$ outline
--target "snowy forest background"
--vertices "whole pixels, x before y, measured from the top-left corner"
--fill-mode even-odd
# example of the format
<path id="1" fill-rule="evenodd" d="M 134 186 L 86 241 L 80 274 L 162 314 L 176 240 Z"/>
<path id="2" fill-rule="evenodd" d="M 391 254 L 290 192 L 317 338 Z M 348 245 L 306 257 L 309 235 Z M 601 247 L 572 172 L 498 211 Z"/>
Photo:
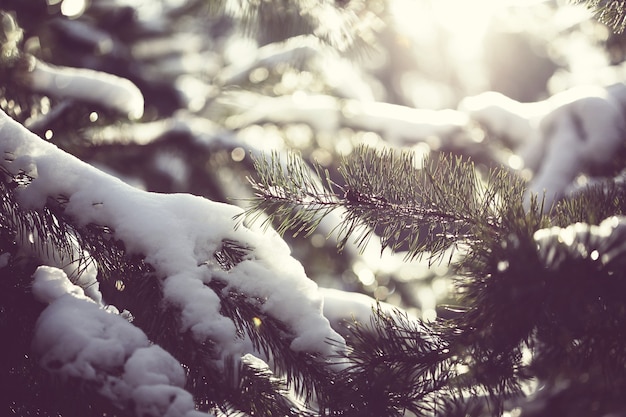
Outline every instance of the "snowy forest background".
<path id="1" fill-rule="evenodd" d="M 189 0 L 0 0 L 0 130 L 2 203 L 0 209 L 0 330 L 3 342 L 1 396 L 4 413 L 17 416 L 511 416 L 626 416 L 626 337 L 624 292 L 624 151 L 626 95 L 624 67 L 623 2 L 411 0 L 241 2 Z"/>

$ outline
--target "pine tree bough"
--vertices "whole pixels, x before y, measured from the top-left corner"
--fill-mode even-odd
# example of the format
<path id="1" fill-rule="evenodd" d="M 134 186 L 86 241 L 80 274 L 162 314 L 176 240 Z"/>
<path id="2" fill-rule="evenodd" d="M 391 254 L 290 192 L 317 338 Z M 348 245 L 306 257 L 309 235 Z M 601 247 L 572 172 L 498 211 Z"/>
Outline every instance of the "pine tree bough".
<path id="1" fill-rule="evenodd" d="M 153 268 L 151 289 L 146 296 L 161 296 L 160 300 L 132 300 L 130 306 L 147 302 L 157 307 L 156 316 L 163 318 L 158 309 L 177 314 L 177 328 L 167 329 L 171 338 L 177 333 L 190 335 L 190 342 L 198 349 L 207 342 L 212 348 L 204 366 L 218 371 L 223 365 L 214 367 L 228 357 L 238 358 L 247 353 L 259 354 L 251 342 L 245 331 L 251 328 L 248 324 L 235 323 L 239 316 L 224 316 L 224 303 L 230 290 L 239 293 L 246 298 L 259 300 L 256 306 L 257 313 L 282 324 L 283 349 L 294 351 L 293 356 L 306 353 L 310 355 L 310 366 L 321 368 L 342 350 L 343 339 L 333 331 L 322 313 L 321 297 L 317 292 L 317 285 L 307 278 L 300 264 L 290 256 L 289 249 L 283 240 L 273 232 L 264 233 L 244 227 L 234 230 L 233 217 L 241 212 L 235 207 L 188 195 L 158 195 L 137 190 L 97 170 L 35 136 L 3 113 L 0 117 L 0 150 L 5 157 L 1 162 L 4 172 L 12 178 L 28 178 L 12 190 L 20 210 L 39 212 L 56 200 L 63 217 L 57 217 L 57 221 L 71 221 L 77 231 L 95 225 L 106 226 L 114 240 L 122 243 L 127 255 L 139 255 Z M 132 276 L 119 275 L 117 279 L 128 289 L 137 284 Z M 287 360 L 281 363 L 293 374 L 302 371 L 297 364 Z M 146 322 L 145 311 L 131 309 L 137 323 Z M 213 280 L 226 284 L 219 296 L 212 287 Z M 242 242 L 242 251 L 238 252 L 232 242 Z M 35 246 L 44 247 L 47 242 L 34 242 Z M 33 239 L 42 239 L 44 235 L 34 235 Z M 77 256 L 91 256 L 78 251 Z M 50 251 L 61 250 L 51 245 Z M 74 282 L 81 283 L 78 275 Z"/>
<path id="2" fill-rule="evenodd" d="M 506 216 L 524 213 L 521 197 L 525 189 L 522 181 L 500 170 L 492 170 L 485 179 L 479 177 L 472 163 L 461 158 L 439 156 L 424 160 L 422 169 L 412 153 L 360 147 L 342 160 L 339 170 L 345 183 L 337 185 L 319 165 L 312 169 L 295 154 L 288 155 L 284 163 L 276 152 L 268 159 L 258 158 L 255 165 L 259 179 L 249 179 L 257 194 L 251 207 L 239 217 L 254 221 L 262 210 L 269 215 L 266 224 L 275 218 L 278 222 L 277 231 L 310 234 L 332 210 L 343 210 L 343 220 L 337 225 L 339 249 L 343 248 L 349 239 L 354 238 L 359 246 L 364 247 L 375 232 L 381 236 L 382 246 L 394 249 L 405 248 L 409 259 L 429 254 L 432 260 L 437 260 L 454 244 L 478 239 L 484 233 L 496 237 Z M 534 206 L 529 211 L 535 215 L 538 207 Z"/>
<path id="3" fill-rule="evenodd" d="M 281 232 L 310 233 L 332 209 L 345 210 L 338 226 L 340 246 L 355 233 L 357 242 L 363 246 L 376 230 L 384 243 L 396 249 L 406 244 L 410 258 L 426 252 L 436 257 L 451 245 L 464 245 L 463 255 L 454 262 L 458 305 L 451 309 L 452 318 L 425 324 L 378 306 L 370 323 L 350 323 L 346 336 L 349 348 L 347 371 L 339 376 L 358 385 L 361 395 L 356 403 L 351 396 L 353 414 L 400 415 L 405 409 L 418 414 L 438 409 L 450 412 L 501 413 L 507 399 L 513 399 L 530 411 L 534 401 L 560 401 L 559 380 L 577 378 L 572 372 L 593 375 L 611 375 L 605 384 L 600 384 L 596 396 L 611 403 L 618 397 L 610 383 L 626 384 L 622 371 L 626 363 L 621 294 L 626 290 L 623 272 L 624 217 L 610 217 L 597 226 L 581 223 L 562 228 L 549 225 L 597 221 L 624 211 L 624 182 L 613 181 L 582 191 L 575 199 L 562 201 L 548 217 L 539 201 L 531 200 L 529 207 L 524 204 L 525 184 L 506 173 L 494 170 L 481 179 L 472 164 L 450 155 L 425 160 L 419 170 L 409 153 L 358 148 L 339 165 L 345 184 L 337 185 L 319 165 L 312 169 L 296 155 L 290 154 L 284 162 L 278 154 L 256 161 L 258 178 L 250 180 L 257 194 L 250 209 L 240 217 L 254 222 L 259 210 L 265 210 Z M 523 401 L 526 380 L 533 375 L 545 385 L 541 395 Z M 417 241 L 421 226 L 429 230 Z M 573 383 L 571 395 L 582 387 Z M 557 367 L 547 367 L 548 362 L 559 363 Z M 335 399 L 342 409 L 342 397 Z M 398 231 L 408 231 L 408 238 Z"/>
<path id="4" fill-rule="evenodd" d="M 626 414 L 624 271 L 626 192 L 623 179 L 610 180 L 560 201 L 552 211 L 535 198 L 524 201 L 525 183 L 504 170 L 480 171 L 467 160 L 444 155 L 417 162 L 411 154 L 360 148 L 345 158 L 334 178 L 319 165 L 312 169 L 293 155 L 257 161 L 260 179 L 250 181 L 258 194 L 256 209 L 267 210 L 281 232 L 309 233 L 335 220 L 339 246 L 372 244 L 381 234 L 382 248 L 404 251 L 410 261 L 423 255 L 432 263 L 447 255 L 449 247 L 462 249 L 449 270 L 455 291 L 443 318 L 427 323 L 368 298 L 316 290 L 279 236 L 240 224 L 235 231 L 232 216 L 253 221 L 256 214 L 188 195 L 158 195 L 135 190 L 52 147 L 0 113 L 0 195 L 0 323 L 9 351 L 3 388 L 14 415 L 196 417 L 210 411 L 216 415 L 314 417 L 499 416 L 507 414 L 528 417 L 551 415 L 607 417 Z M 250 106 L 224 122 L 234 130 L 268 121 L 277 125 L 307 122 L 311 135 L 335 133 L 342 127 L 377 133 L 397 146 L 415 138 L 451 149 L 457 133 L 468 128 L 469 117 L 461 111 L 415 109 L 374 101 L 374 92 L 351 70 L 352 82 L 333 86 L 333 63 L 318 68 L 315 45 L 327 43 L 345 52 L 359 42 L 361 19 L 369 15 L 368 1 L 222 1 L 162 2 L 161 29 L 126 5 L 105 0 L 86 2 L 85 19 L 67 20 L 56 26 L 72 41 L 47 43 L 52 54 L 67 53 L 85 66 L 111 68 L 140 80 L 149 100 L 148 120 L 158 107 L 179 111 L 174 118 L 121 126 L 85 130 L 65 118 L 104 107 L 139 118 L 144 100 L 134 85 L 104 73 L 47 66 L 23 52 L 21 30 L 9 15 L 2 14 L 0 72 L 4 81 L 0 105 L 30 128 L 52 132 L 62 148 L 69 137 L 88 135 L 91 145 L 109 142 L 162 145 L 158 138 L 214 141 L 216 125 L 188 115 L 206 105 L 216 112 L 230 98 Z M 623 139 L 624 84 L 611 88 L 567 92 L 540 103 L 525 104 L 498 99 L 491 127 L 501 133 L 519 134 L 515 148 L 531 135 L 530 149 L 522 152 L 536 176 L 529 190 L 557 197 L 580 169 L 603 166 Z M 254 62 L 221 70 L 213 36 L 206 36 L 207 20 L 188 13 L 205 7 L 225 10 L 264 44 L 306 32 L 309 43 L 299 38 L 261 48 Z M 209 78 L 228 89 L 242 80 L 269 77 L 252 88 L 279 94 L 287 83 L 271 84 L 275 75 L 295 75 L 296 68 L 329 92 L 360 101 L 303 93 L 269 98 L 254 92 L 216 96 Z M 51 15 L 30 13 L 31 2 L 8 1 L 39 28 L 28 37 L 44 41 Z M 623 1 L 587 1 L 609 13 L 614 26 L 623 25 Z M 105 49 L 119 47 L 128 40 L 133 58 L 119 64 Z M 297 57 L 292 74 L 272 70 Z M 323 295 L 325 315 L 344 328 L 335 333 L 321 313 Z M 67 397 L 71 406 L 82 400 L 87 411 L 63 409 Z M 158 50 L 154 36 L 179 44 Z M 176 87 L 153 90 L 147 78 Z M 48 1 L 47 11 L 71 3 Z M 77 50 L 76 43 L 88 44 L 92 51 Z M 50 97 L 32 96 L 32 87 Z M 170 34 L 184 25 L 180 38 Z M 128 32 L 117 24 L 131 22 Z"/>

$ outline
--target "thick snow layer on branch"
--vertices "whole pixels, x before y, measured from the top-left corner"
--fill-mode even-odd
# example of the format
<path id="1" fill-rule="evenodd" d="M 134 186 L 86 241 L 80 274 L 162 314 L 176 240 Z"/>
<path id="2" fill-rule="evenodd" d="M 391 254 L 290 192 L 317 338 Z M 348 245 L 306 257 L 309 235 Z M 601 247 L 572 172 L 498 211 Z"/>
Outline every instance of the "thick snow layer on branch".
<path id="1" fill-rule="evenodd" d="M 559 93 L 543 101 L 532 103 L 521 103 L 495 92 L 490 92 L 466 99 L 460 104 L 460 108 L 468 113 L 470 117 L 484 125 L 490 131 L 508 141 L 510 146 L 522 157 L 525 167 L 531 170 L 534 175 L 529 187 L 529 192 L 541 195 L 545 192 L 547 209 L 557 199 L 563 195 L 568 187 L 579 174 L 584 173 L 589 169 L 600 167 L 610 161 L 623 142 L 626 131 L 626 123 L 624 119 L 624 106 L 626 106 L 626 86 L 619 84 L 605 88 L 593 86 L 579 87 Z"/>
<path id="2" fill-rule="evenodd" d="M 129 80 L 110 74 L 89 69 L 52 66 L 35 59 L 33 69 L 26 76 L 26 83 L 35 91 L 58 97 L 70 98 L 96 104 L 113 109 L 125 114 L 131 119 L 138 119 L 142 117 L 144 109 L 144 100 L 141 91 Z"/>
<path id="3" fill-rule="evenodd" d="M 266 313 L 284 322 L 294 333 L 293 349 L 330 354 L 335 351 L 326 339 L 341 340 L 322 314 L 322 299 L 317 290 L 317 285 L 307 277 L 301 264 L 290 256 L 290 248 L 274 231 L 263 232 L 242 227 L 235 229 L 233 217 L 241 212 L 239 208 L 187 194 L 156 194 L 138 190 L 88 165 L 39 138 L 2 113 L 0 117 L 0 151 L 12 160 L 2 162 L 7 170 L 13 173 L 24 172 L 35 179 L 19 191 L 20 202 L 31 207 L 42 207 L 49 196 L 67 196 L 66 213 L 73 216 L 79 224 L 97 223 L 112 228 L 116 238 L 123 241 L 128 251 L 142 254 L 163 278 L 164 298 L 181 309 L 184 329 L 189 330 L 199 342 L 209 339 L 215 341 L 222 354 L 240 356 L 247 345 L 238 336 L 233 322 L 220 314 L 219 297 L 206 285 L 215 276 L 249 296 L 265 301 L 261 307 Z M 226 272 L 217 267 L 214 255 L 221 247 L 223 239 L 238 242 L 252 249 L 249 257 Z"/>
<path id="4" fill-rule="evenodd" d="M 33 350 L 38 356 L 43 367 L 64 378 L 76 378 L 96 386 L 100 394 L 112 400 L 121 408 L 134 406 L 136 415 L 158 417 L 162 416 L 185 417 L 204 415 L 196 412 L 192 396 L 183 389 L 185 382 L 185 372 L 177 360 L 161 348 L 151 344 L 144 333 L 118 315 L 105 310 L 84 295 L 82 288 L 71 283 L 65 273 L 60 269 L 44 266 L 38 268 L 34 276 L 33 293 L 37 299 L 49 304 L 37 321 L 33 339 Z"/>

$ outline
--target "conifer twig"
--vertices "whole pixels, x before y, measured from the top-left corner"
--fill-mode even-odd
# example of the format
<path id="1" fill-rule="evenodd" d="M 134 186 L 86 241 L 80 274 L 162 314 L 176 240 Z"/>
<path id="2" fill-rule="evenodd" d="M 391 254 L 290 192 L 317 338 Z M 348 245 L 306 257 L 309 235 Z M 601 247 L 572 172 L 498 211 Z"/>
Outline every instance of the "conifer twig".
<path id="1" fill-rule="evenodd" d="M 626 1 L 622 0 L 612 0 L 608 1 L 604 0 L 576 0 L 573 2 L 580 4 L 585 4 L 587 8 L 592 10 L 599 21 L 607 25 L 617 33 L 622 33 L 626 27 Z"/>
<path id="2" fill-rule="evenodd" d="M 383 248 L 388 247 L 394 250 L 407 249 L 407 258 L 413 258 L 429 252 L 430 259 L 437 259 L 450 247 L 464 241 L 472 241 L 489 236 L 496 239 L 502 229 L 502 217 L 513 207 L 522 208 L 523 184 L 503 171 L 493 170 L 484 180 L 479 177 L 472 163 L 457 157 L 442 155 L 425 159 L 420 169 L 413 153 L 390 150 L 380 151 L 365 147 L 359 147 L 340 162 L 339 170 L 345 184 L 339 185 L 331 180 L 329 172 L 318 165 L 311 168 L 295 154 L 289 153 L 284 164 L 276 152 L 268 159 L 257 159 L 254 164 L 259 179 L 250 181 L 256 194 L 251 206 L 241 217 L 251 221 L 257 220 L 263 211 L 267 214 L 264 225 L 276 220 L 278 233 L 311 234 L 332 210 L 343 209 L 343 220 L 336 227 L 339 249 L 343 249 L 352 236 L 359 247 L 364 247 L 374 233 L 380 235 Z"/>

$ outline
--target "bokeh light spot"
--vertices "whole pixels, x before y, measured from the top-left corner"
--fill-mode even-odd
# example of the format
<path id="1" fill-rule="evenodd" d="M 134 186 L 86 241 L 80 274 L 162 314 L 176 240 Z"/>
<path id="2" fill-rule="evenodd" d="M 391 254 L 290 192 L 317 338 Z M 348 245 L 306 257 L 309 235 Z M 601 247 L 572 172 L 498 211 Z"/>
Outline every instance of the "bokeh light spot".
<path id="1" fill-rule="evenodd" d="M 87 0 L 64 0 L 61 5 L 61 13 L 65 16 L 71 18 L 77 18 L 83 14 L 87 7 Z"/>
<path id="2" fill-rule="evenodd" d="M 237 162 L 241 162 L 245 157 L 245 151 L 242 147 L 237 147 L 231 151 L 231 157 L 233 161 Z"/>

